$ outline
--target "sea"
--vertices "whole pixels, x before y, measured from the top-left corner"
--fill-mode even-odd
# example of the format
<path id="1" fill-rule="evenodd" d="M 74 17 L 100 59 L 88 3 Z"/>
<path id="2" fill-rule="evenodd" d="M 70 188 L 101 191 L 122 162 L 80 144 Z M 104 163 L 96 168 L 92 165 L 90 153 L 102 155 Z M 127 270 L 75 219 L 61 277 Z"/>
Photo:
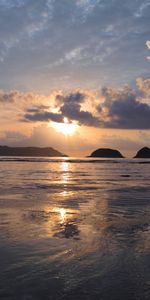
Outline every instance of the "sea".
<path id="1" fill-rule="evenodd" d="M 0 300 L 61 300 L 146 300 L 150 300 L 150 159 L 114 159 L 78 158 L 1 157 L 0 162 Z"/>

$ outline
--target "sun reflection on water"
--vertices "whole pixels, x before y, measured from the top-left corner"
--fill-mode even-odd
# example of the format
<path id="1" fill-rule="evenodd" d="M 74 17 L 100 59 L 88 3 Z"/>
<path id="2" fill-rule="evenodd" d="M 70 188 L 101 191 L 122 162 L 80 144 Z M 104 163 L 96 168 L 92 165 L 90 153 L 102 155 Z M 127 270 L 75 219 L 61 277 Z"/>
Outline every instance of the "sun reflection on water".
<path id="1" fill-rule="evenodd" d="M 60 208 L 59 211 L 61 219 L 61 222 L 64 223 L 66 215 L 66 210 L 64 208 Z"/>
<path id="2" fill-rule="evenodd" d="M 68 173 L 69 171 L 69 163 L 67 161 L 63 161 L 61 165 L 62 177 L 62 182 L 65 184 L 67 184 L 69 179 Z"/>
<path id="3" fill-rule="evenodd" d="M 68 171 L 69 166 L 69 162 L 68 164 L 67 160 L 66 160 L 61 163 L 61 167 L 62 171 L 65 171 L 63 172 Z"/>

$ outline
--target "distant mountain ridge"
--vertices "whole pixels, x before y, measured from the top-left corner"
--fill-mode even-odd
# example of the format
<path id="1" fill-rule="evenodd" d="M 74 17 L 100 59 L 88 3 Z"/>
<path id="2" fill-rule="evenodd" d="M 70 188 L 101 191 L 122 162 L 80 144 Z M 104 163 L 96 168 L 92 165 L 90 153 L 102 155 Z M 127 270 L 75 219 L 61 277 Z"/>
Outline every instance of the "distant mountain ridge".
<path id="1" fill-rule="evenodd" d="M 136 154 L 134 158 L 150 158 L 150 148 L 146 147 L 143 147 L 143 148 L 139 150 Z"/>
<path id="2" fill-rule="evenodd" d="M 68 156 L 56 150 L 51 147 L 43 147 L 45 148 L 39 147 L 14 147 L 4 146 L 0 146 L 0 156 L 28 156 L 47 157 L 61 157 Z"/>
<path id="3" fill-rule="evenodd" d="M 119 151 L 115 149 L 105 148 L 100 148 L 96 150 L 91 153 L 90 157 L 96 157 L 111 158 L 123 158 L 123 156 Z"/>

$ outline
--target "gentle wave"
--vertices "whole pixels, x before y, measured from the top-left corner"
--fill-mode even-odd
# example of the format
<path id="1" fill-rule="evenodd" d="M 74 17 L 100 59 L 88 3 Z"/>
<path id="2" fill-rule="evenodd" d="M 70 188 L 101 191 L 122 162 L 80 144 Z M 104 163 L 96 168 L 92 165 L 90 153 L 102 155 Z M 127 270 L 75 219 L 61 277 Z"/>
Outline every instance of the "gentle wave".
<path id="1" fill-rule="evenodd" d="M 58 300 L 63 299 L 67 300 L 84 299 L 111 299 L 150 299 L 149 279 L 150 243 L 150 160 L 144 159 L 109 159 L 87 158 L 14 157 L 0 157 L 0 264 L 1 268 L 0 277 L 0 299 L 19 299 L 23 300 L 28 299 L 38 300 L 45 299 Z"/>
<path id="2" fill-rule="evenodd" d="M 77 158 L 73 157 L 69 158 L 60 157 L 56 158 L 56 157 L 51 158 L 47 157 L 9 157 L 5 156 L 7 157 L 0 157 L 0 162 L 28 162 L 51 163 L 49 162 L 58 163 L 62 162 L 73 163 L 110 163 L 120 163 L 140 164 L 150 164 L 150 159 L 132 159 L 134 158 L 128 159 L 121 159 L 115 158 L 117 159 L 111 158 L 95 158 Z"/>

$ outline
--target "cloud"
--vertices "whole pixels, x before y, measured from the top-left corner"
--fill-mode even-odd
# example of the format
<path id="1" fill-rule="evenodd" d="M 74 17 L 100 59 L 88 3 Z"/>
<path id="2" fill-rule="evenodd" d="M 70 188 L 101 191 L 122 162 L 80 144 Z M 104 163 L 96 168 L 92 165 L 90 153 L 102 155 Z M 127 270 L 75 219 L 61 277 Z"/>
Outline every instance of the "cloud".
<path id="1" fill-rule="evenodd" d="M 28 109 L 23 118 L 27 121 L 39 121 L 43 122 L 43 121 L 47 122 L 48 121 L 59 122 L 63 122 L 64 117 L 67 117 L 72 123 L 72 121 L 76 121 L 81 125 L 93 126 L 97 127 L 99 126 L 99 122 L 98 118 L 94 116 L 91 112 L 82 110 L 82 105 L 86 100 L 86 94 L 76 91 L 78 92 L 74 92 L 67 95 L 59 95 L 59 93 L 56 97 L 56 103 L 60 105 L 58 113 L 54 113 L 50 111 L 44 110 L 40 108 Z"/>
<path id="2" fill-rule="evenodd" d="M 36 108 L 37 110 L 44 109 L 45 109 L 51 106 L 52 105 L 54 105 L 54 101 L 55 97 L 58 92 L 56 91 L 55 91 L 48 95 L 39 94 L 34 92 L 22 92 L 18 90 L 7 91 L 1 90 L 0 91 L 0 103 L 2 104 L 11 105 L 14 107 L 18 108 L 22 108 L 22 109 L 30 106 L 31 110 L 32 109 Z"/>
<path id="3" fill-rule="evenodd" d="M 0 78 L 1 86 L 6 89 L 19 88 L 26 90 L 34 90 L 45 93 L 51 88 L 57 88 L 57 85 L 61 88 L 83 87 L 98 88 L 100 84 L 113 84 L 117 85 L 125 81 L 129 82 L 141 74 L 145 75 L 149 73 L 149 66 L 144 65 L 145 50 L 143 45 L 147 39 L 149 27 L 149 15 L 150 5 L 146 2 L 136 1 L 106 0 L 75 0 L 69 1 L 63 0 L 59 1 L 49 0 L 32 0 L 28 1 L 20 0 L 0 0 L 0 18 L 1 22 L 0 31 Z M 133 64 L 132 72 L 129 72 L 129 67 Z M 62 81 L 62 76 L 67 79 Z M 115 68 L 116 76 L 113 76 Z"/>
<path id="4" fill-rule="evenodd" d="M 106 114 L 107 120 L 103 122 L 104 127 L 108 128 L 133 129 L 150 129 L 150 105 L 146 103 L 141 102 L 140 100 L 135 93 L 130 88 L 126 87 L 123 89 L 119 90 L 109 89 L 107 88 L 103 90 L 104 100 L 102 107 L 102 110 L 107 109 L 107 113 Z"/>
<path id="5" fill-rule="evenodd" d="M 66 104 L 66 103 L 70 103 L 75 104 L 73 103 L 79 104 L 83 102 L 85 98 L 85 95 L 82 93 L 78 91 L 77 92 L 68 94 L 69 95 L 58 95 L 57 94 L 56 99 L 59 101 Z"/>
<path id="6" fill-rule="evenodd" d="M 42 112 L 44 111 L 38 111 L 38 109 L 36 109 L 30 110 L 30 109 L 27 111 L 29 112 L 24 115 L 24 119 L 25 121 L 29 121 L 36 122 L 34 121 L 46 122 L 50 121 L 57 122 L 63 122 L 63 118 L 61 114 L 57 114 L 50 112 L 46 111 Z"/>
<path id="7" fill-rule="evenodd" d="M 149 104 L 141 103 L 135 99 L 129 98 L 125 99 L 127 100 L 117 100 L 111 103 L 109 107 L 109 111 L 108 116 L 110 117 L 110 121 L 106 122 L 105 123 L 105 127 L 113 128 L 128 129 L 150 129 L 150 108 Z"/>
<path id="8" fill-rule="evenodd" d="M 148 96 L 149 98 L 150 94 L 150 80 L 149 78 L 145 79 L 141 78 L 138 78 L 136 81 L 136 83 L 139 89 L 144 95 L 144 96 Z"/>
<path id="9" fill-rule="evenodd" d="M 140 4 L 135 13 L 134 12 L 135 17 L 140 18 L 144 16 L 147 12 L 147 10 L 149 10 L 150 3 L 148 2 L 150 1 L 146 1 L 146 3 L 144 3 Z"/>
<path id="10" fill-rule="evenodd" d="M 62 96 L 63 105 L 60 110 L 63 116 L 65 116 L 69 119 L 73 120 L 78 121 L 79 124 L 84 125 L 91 126 L 95 126 L 95 127 L 99 126 L 99 119 L 94 116 L 93 116 L 91 112 L 82 110 L 82 102 L 83 104 L 86 100 L 86 93 L 76 92 L 77 93 L 72 93 L 66 96 Z"/>
<path id="11" fill-rule="evenodd" d="M 83 106 L 87 100 L 87 96 L 86 92 L 74 92 L 67 95 L 57 95 L 56 100 L 59 105 L 59 112 L 54 113 L 47 111 L 31 111 L 24 115 L 26 120 L 35 121 L 45 121 L 63 122 L 63 118 L 66 117 L 71 121 L 77 121 L 81 125 L 91 126 L 96 127 L 104 128 L 133 129 L 150 129 L 150 105 L 144 101 L 150 92 L 150 83 L 149 79 L 137 79 L 137 84 L 143 97 L 139 97 L 132 89 L 127 86 L 121 89 L 113 89 L 108 87 L 102 88 L 100 94 L 99 99 L 99 103 L 93 101 L 93 105 L 96 108 L 95 113 L 89 110 L 83 110 Z"/>
<path id="12" fill-rule="evenodd" d="M 14 101 L 16 98 L 16 92 L 5 92 L 1 90 L 0 93 L 0 102 L 3 103 L 14 102 Z"/>
<path id="13" fill-rule="evenodd" d="M 135 91 L 127 85 L 122 88 L 118 88 L 104 87 L 97 91 L 82 90 L 78 89 L 71 92 L 55 91 L 48 95 L 42 95 L 34 93 L 25 93 L 17 91 L 9 91 L 11 92 L 0 91 L 0 102 L 7 115 L 11 119 L 19 121 L 20 120 L 33 124 L 39 122 L 63 122 L 65 116 L 68 118 L 70 122 L 76 121 L 80 125 L 102 128 L 129 129 L 150 129 L 150 106 L 149 102 L 150 92 L 150 79 L 138 78 L 136 82 L 137 84 L 137 90 Z M 5 114 L 1 109 L 2 118 Z"/>

